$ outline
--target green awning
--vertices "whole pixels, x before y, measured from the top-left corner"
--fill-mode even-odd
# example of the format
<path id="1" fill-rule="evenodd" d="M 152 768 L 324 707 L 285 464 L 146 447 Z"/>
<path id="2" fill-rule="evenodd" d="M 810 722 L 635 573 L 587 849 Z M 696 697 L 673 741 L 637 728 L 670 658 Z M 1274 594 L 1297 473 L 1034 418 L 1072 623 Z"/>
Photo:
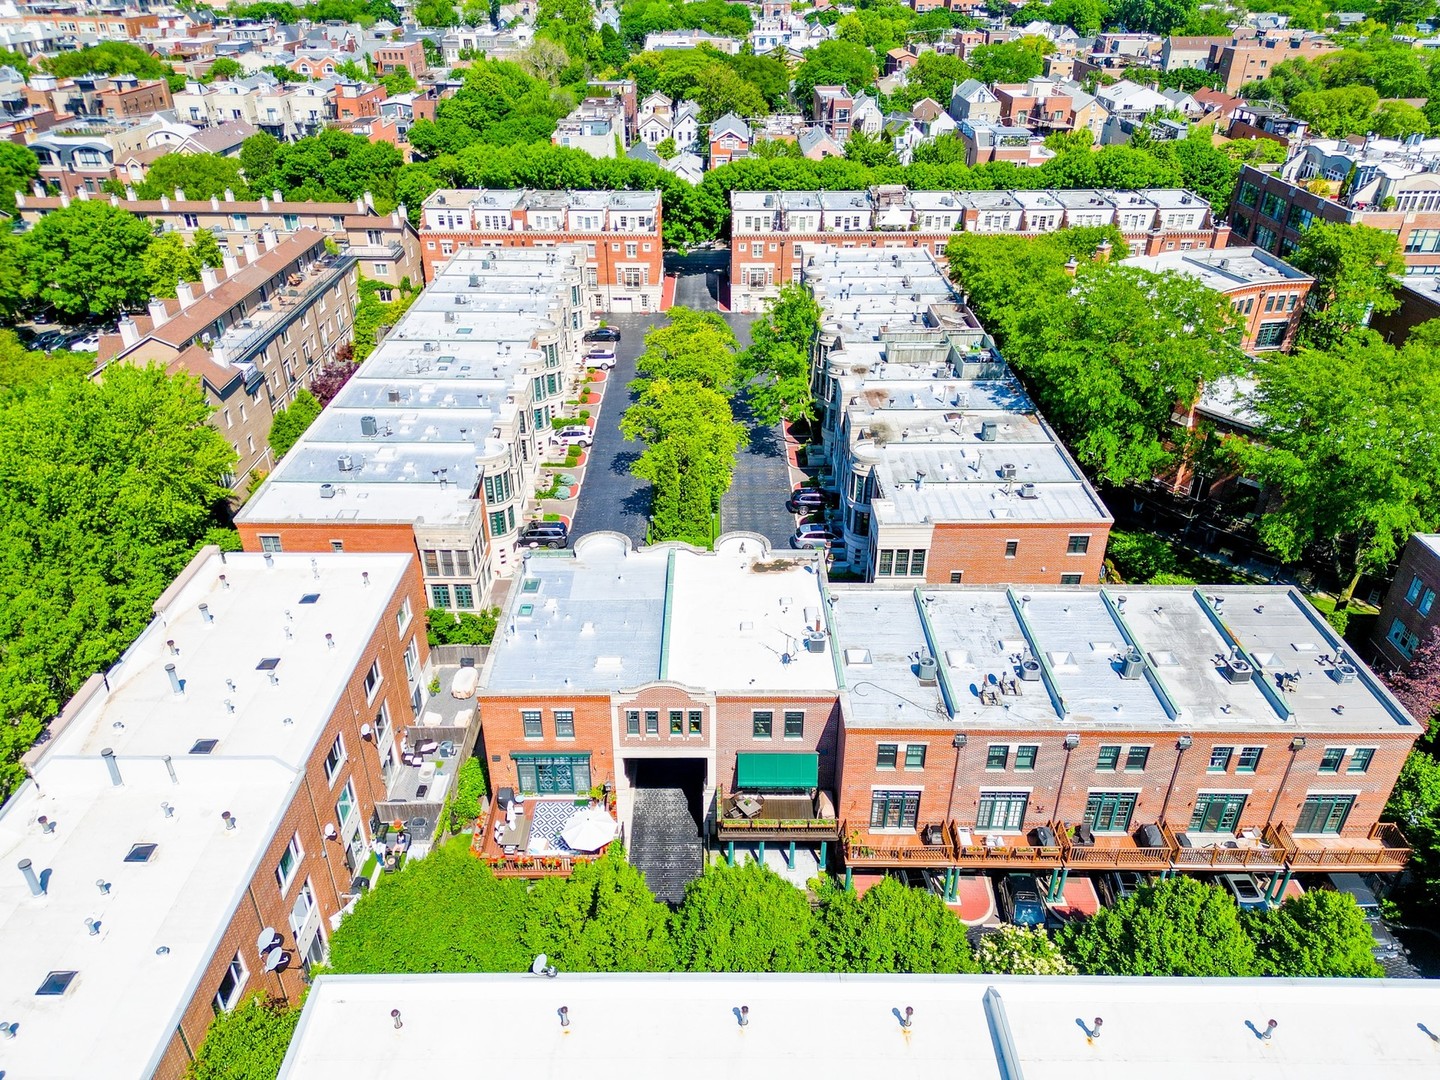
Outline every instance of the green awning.
<path id="1" fill-rule="evenodd" d="M 780 790 L 813 788 L 818 786 L 818 753 L 738 753 L 738 788 L 753 790 Z"/>

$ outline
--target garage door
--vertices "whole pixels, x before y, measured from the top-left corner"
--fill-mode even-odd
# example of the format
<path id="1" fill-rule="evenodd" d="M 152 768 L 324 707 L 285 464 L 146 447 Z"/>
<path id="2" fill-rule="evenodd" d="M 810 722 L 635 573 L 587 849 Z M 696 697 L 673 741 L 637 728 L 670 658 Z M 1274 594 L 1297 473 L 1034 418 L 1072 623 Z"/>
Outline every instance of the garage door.
<path id="1" fill-rule="evenodd" d="M 612 313 L 623 314 L 634 313 L 634 302 L 633 298 L 627 296 L 625 297 L 612 297 L 610 309 Z"/>

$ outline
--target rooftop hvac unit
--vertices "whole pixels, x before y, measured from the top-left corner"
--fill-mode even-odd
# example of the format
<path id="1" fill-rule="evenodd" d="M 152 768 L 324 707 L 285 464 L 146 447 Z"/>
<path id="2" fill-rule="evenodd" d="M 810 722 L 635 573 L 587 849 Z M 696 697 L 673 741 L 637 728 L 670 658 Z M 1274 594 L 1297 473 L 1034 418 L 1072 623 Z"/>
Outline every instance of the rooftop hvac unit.
<path id="1" fill-rule="evenodd" d="M 1018 492 L 1020 498 L 1025 499 L 1038 499 L 1038 489 L 1036 484 L 1027 482 L 1021 485 Z"/>
<path id="2" fill-rule="evenodd" d="M 352 456 L 347 454 L 343 454 L 338 456 L 338 466 L 339 470 L 344 472 L 353 471 L 354 465 Z"/>
<path id="3" fill-rule="evenodd" d="M 1120 673 L 1122 679 L 1129 680 L 1136 680 L 1141 678 L 1144 672 L 1144 664 L 1143 657 L 1138 648 L 1131 647 L 1122 658 Z"/>
<path id="4" fill-rule="evenodd" d="M 444 323 L 455 323 L 455 317 L 453 311 L 446 311 L 444 314 Z"/>
<path id="5" fill-rule="evenodd" d="M 476 288 L 480 286 L 480 280 L 478 275 L 473 274 L 469 276 L 469 287 Z"/>
<path id="6" fill-rule="evenodd" d="M 1222 672 L 1228 681 L 1232 683 L 1246 683 L 1252 681 L 1254 673 L 1252 666 L 1246 661 L 1238 656 L 1232 656 L 1224 659 Z"/>
<path id="7" fill-rule="evenodd" d="M 398 404 L 401 400 L 401 390 L 393 388 L 388 391 L 387 397 L 389 402 L 393 404 Z"/>
<path id="8" fill-rule="evenodd" d="M 1020 665 L 1020 678 L 1024 681 L 1038 681 L 1041 677 L 1041 670 L 1039 662 L 1033 658 L 1025 658 Z"/>
<path id="9" fill-rule="evenodd" d="M 982 441 L 993 442 L 997 440 L 998 434 L 998 423 L 994 421 L 983 421 L 981 425 L 980 436 Z"/>
<path id="10" fill-rule="evenodd" d="M 333 484 L 327 483 L 321 485 L 320 490 L 320 497 L 323 499 L 331 499 L 335 497 L 335 488 Z"/>
<path id="11" fill-rule="evenodd" d="M 935 686 L 938 680 L 938 663 L 933 656 L 926 655 L 919 658 L 917 674 L 920 684 L 924 686 Z"/>
<path id="12" fill-rule="evenodd" d="M 375 417 L 370 415 L 361 416 L 361 431 L 363 436 L 370 437 L 377 435 L 378 431 L 378 425 Z"/>
<path id="13" fill-rule="evenodd" d="M 1006 480 L 1013 480 L 1017 474 L 1016 464 L 1007 462 L 1000 465 L 1000 476 Z"/>

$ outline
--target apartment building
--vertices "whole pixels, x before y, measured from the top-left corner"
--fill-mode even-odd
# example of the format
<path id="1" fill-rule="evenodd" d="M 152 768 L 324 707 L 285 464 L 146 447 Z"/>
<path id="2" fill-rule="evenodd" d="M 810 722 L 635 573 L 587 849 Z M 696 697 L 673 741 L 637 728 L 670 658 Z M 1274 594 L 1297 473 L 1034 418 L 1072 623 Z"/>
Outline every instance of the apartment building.
<path id="1" fill-rule="evenodd" d="M 620 156 L 628 143 L 625 139 L 627 124 L 624 102 L 617 98 L 607 97 L 584 98 L 569 114 L 559 120 L 551 138 L 553 145 L 581 150 L 596 158 L 614 158 Z"/>
<path id="2" fill-rule="evenodd" d="M 371 56 L 379 75 L 389 75 L 402 68 L 418 80 L 429 74 L 429 68 L 422 43 L 419 39 L 410 41 L 388 42 L 374 49 Z"/>
<path id="3" fill-rule="evenodd" d="M 186 199 L 183 189 L 157 200 L 140 200 L 128 187 L 126 197 L 109 196 L 111 204 L 124 208 L 154 224 L 163 232 L 178 232 L 189 242 L 199 231 L 210 231 L 223 247 L 237 253 L 267 229 L 282 238 L 305 230 L 322 233 L 357 262 L 362 276 L 398 286 L 405 277 L 418 284 L 423 278 L 419 236 L 401 206 L 388 215 L 377 214 L 369 194 L 351 204 L 285 200 L 278 191 L 257 200 L 235 200 L 232 193 L 206 200 Z M 44 216 L 70 204 L 69 196 L 17 195 L 17 217 L 30 229 Z"/>
<path id="4" fill-rule="evenodd" d="M 868 252 L 821 246 L 807 258 L 802 277 L 823 311 L 813 358 L 812 383 L 819 407 L 823 461 L 821 485 L 839 494 L 837 560 L 868 581 L 897 586 L 950 583 L 1093 584 L 1099 581 L 1112 517 L 1060 441 L 1034 407 L 971 312 L 963 306 L 937 261 L 927 251 L 896 251 L 879 258 Z"/>
<path id="5" fill-rule="evenodd" d="M 910 591 L 835 586 L 830 607 L 832 644 L 847 684 L 878 687 L 883 692 L 847 693 L 842 733 L 840 817 L 847 868 L 877 870 L 927 861 L 953 874 L 968 869 L 1262 871 L 1281 877 L 1323 869 L 1398 871 L 1409 855 L 1400 831 L 1380 818 L 1406 755 L 1423 730 L 1297 590 L 1288 587 L 920 588 Z"/>
<path id="6" fill-rule="evenodd" d="M 1098 142 L 1109 112 L 1094 96 L 1084 91 L 1078 84 L 1064 80 L 1036 78 L 1022 84 L 996 84 L 992 90 L 998 103 L 1000 117 L 1006 124 L 1033 128 L 1044 134 L 1084 129 L 1092 132 Z"/>
<path id="7" fill-rule="evenodd" d="M 209 85 L 193 80 L 173 96 L 177 119 L 200 126 L 213 126 L 232 121 L 244 121 L 282 140 L 291 140 L 315 133 L 327 122 L 336 118 L 335 80 L 327 78 L 317 82 L 284 84 L 264 72 L 244 79 L 222 80 Z"/>
<path id="8" fill-rule="evenodd" d="M 1247 83 L 1266 79 L 1280 63 L 1292 59 L 1312 60 L 1334 50 L 1336 46 L 1325 38 L 1304 32 L 1281 32 L 1254 37 L 1236 37 L 1231 42 L 1212 44 L 1209 61 L 1210 70 L 1218 72 L 1223 78 L 1222 90 L 1234 95 Z"/>
<path id="9" fill-rule="evenodd" d="M 1368 138 L 1358 145 L 1342 140 L 1311 140 L 1280 166 L 1243 166 L 1227 214 L 1238 242 L 1242 240 L 1284 258 L 1298 246 L 1301 235 L 1313 220 L 1367 225 L 1396 235 L 1408 269 L 1413 273 L 1440 273 L 1440 175 L 1435 170 L 1440 160 L 1440 140 L 1429 139 L 1408 146 L 1396 140 Z"/>
<path id="10" fill-rule="evenodd" d="M 205 547 L 154 605 L 155 617 L 112 668 L 92 675 L 25 758 L 30 776 L 0 810 L 0 848 L 8 871 L 0 881 L 0 990 L 6 1003 L 5 1065 L 13 1075 L 118 1076 L 180 1080 L 216 1014 L 233 1009 L 255 992 L 297 1004 L 313 967 L 326 961 L 328 933 L 370 881 L 363 873 L 375 839 L 374 807 L 386 794 L 381 758 L 413 716 L 412 701 L 429 661 L 418 568 L 404 556 L 223 554 Z"/>
<path id="11" fill-rule="evenodd" d="M 1028 167 L 1038 166 L 1055 155 L 1044 146 L 1043 137 L 1027 127 L 967 120 L 959 123 L 958 134 L 965 147 L 967 165 L 972 167 L 994 161 L 1006 161 Z"/>
<path id="12" fill-rule="evenodd" d="M 464 250 L 438 268 L 427 287 L 235 518 L 246 551 L 391 551 L 419 555 L 429 607 L 470 610 L 488 607 L 495 578 L 512 576 L 517 566 L 516 545 L 542 459 L 549 453 L 551 422 L 581 373 L 580 337 L 588 327 L 583 296 L 584 250 L 573 245 L 542 249 Z"/>
<path id="13" fill-rule="evenodd" d="M 427 280 L 431 280 L 443 263 L 468 249 L 523 248 L 551 249 L 560 245 L 581 244 L 585 252 L 585 294 L 590 310 L 620 313 L 659 311 L 663 278 L 662 205 L 660 191 L 568 191 L 443 189 L 430 195 L 424 202 L 421 227 L 422 252 Z"/>
<path id="14" fill-rule="evenodd" d="M 83 192 L 98 193 L 106 181 L 114 177 L 116 151 L 104 138 L 47 134 L 32 141 L 30 147 L 39 164 L 39 176 L 42 183 L 55 185 L 67 198 Z"/>
<path id="15" fill-rule="evenodd" d="M 328 255 L 323 234 L 305 229 L 281 240 L 272 230 L 262 230 L 260 244 L 248 241 L 239 254 L 226 253 L 223 268 L 203 268 L 201 283 L 180 282 L 175 300 L 152 299 L 146 314 L 122 316 L 116 334 L 102 336 L 98 357 L 97 378 L 112 363 L 163 364 L 169 371 L 190 374 L 200 381 L 213 411 L 210 421 L 229 441 L 240 458 L 230 484 L 237 492 L 245 492 L 254 471 L 266 472 L 275 464 L 268 440 L 272 421 L 312 379 L 315 371 L 351 339 L 357 295 L 356 260 L 351 255 Z"/>
<path id="16" fill-rule="evenodd" d="M 1392 669 L 1402 667 L 1412 660 L 1416 651 L 1440 626 L 1440 611 L 1436 607 L 1436 598 L 1440 591 L 1440 534 L 1413 534 L 1402 553 L 1389 589 L 1382 603 L 1373 640 L 1378 662 Z"/>
<path id="17" fill-rule="evenodd" d="M 895 185 L 882 185 L 861 191 L 765 192 L 737 191 L 731 192 L 731 309 L 738 311 L 756 311 L 785 284 L 794 281 L 811 248 L 827 245 L 873 251 L 883 258 L 897 250 L 921 249 L 941 257 L 955 231 L 1035 235 L 1068 227 L 1114 224 L 1123 232 L 1133 252 L 1151 254 L 1225 247 L 1231 227 L 1217 220 L 1202 196 L 1179 189 L 926 192 Z"/>
<path id="18" fill-rule="evenodd" d="M 855 97 L 844 85 L 838 86 L 816 86 L 813 91 L 812 114 L 816 123 L 838 144 L 843 146 L 852 132 Z"/>
<path id="19" fill-rule="evenodd" d="M 1249 246 L 1234 246 L 1218 249 L 1135 256 L 1124 260 L 1122 264 L 1157 273 L 1177 273 L 1194 279 L 1226 298 L 1242 321 L 1241 348 L 1250 353 L 1289 349 L 1294 345 L 1306 299 L 1314 280 L 1261 248 Z"/>

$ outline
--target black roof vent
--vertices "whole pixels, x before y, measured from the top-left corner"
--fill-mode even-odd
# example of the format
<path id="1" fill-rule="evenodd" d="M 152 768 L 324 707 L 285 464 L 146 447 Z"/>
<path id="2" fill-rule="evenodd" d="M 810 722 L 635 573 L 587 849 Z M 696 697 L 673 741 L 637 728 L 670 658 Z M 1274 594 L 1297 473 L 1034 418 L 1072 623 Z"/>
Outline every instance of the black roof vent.
<path id="1" fill-rule="evenodd" d="M 62 996 L 78 973 L 74 971 L 51 971 L 36 992 L 36 996 Z"/>
<path id="2" fill-rule="evenodd" d="M 189 752 L 192 754 L 205 755 L 210 754 L 218 744 L 218 740 L 214 739 L 202 739 L 196 741 Z"/>
<path id="3" fill-rule="evenodd" d="M 146 863 L 151 859 L 156 850 L 158 845 L 153 843 L 139 843 L 132 846 L 123 861 L 129 863 Z"/>

